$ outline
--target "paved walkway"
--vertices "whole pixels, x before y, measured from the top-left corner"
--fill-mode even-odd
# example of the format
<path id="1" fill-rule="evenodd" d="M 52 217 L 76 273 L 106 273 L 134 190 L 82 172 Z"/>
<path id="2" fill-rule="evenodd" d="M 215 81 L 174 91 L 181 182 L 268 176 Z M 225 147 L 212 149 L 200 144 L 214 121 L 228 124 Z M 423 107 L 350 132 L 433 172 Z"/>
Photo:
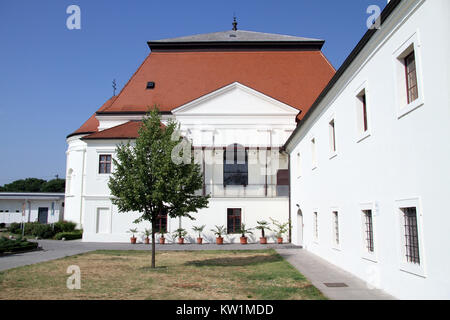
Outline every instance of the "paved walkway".
<path id="1" fill-rule="evenodd" d="M 383 291 L 378 289 L 370 289 L 366 282 L 341 269 L 321 258 L 305 250 L 297 248 L 279 248 L 275 250 L 296 268 L 317 288 L 326 296 L 330 299 L 339 300 L 390 300 L 396 299 Z M 347 287 L 328 287 L 324 283 L 344 283 Z"/>
<path id="2" fill-rule="evenodd" d="M 273 248 L 290 263 L 296 268 L 316 287 L 325 295 L 330 299 L 347 300 L 361 300 L 365 299 L 369 300 L 392 299 L 394 298 L 380 290 L 374 289 L 370 289 L 365 282 L 311 253 L 291 244 L 282 244 L 284 245 L 270 244 L 266 245 L 254 244 L 243 245 L 236 243 L 232 244 L 217 245 L 215 244 L 186 244 L 182 245 L 174 244 L 157 245 L 157 250 L 252 250 Z M 151 245 L 119 243 L 97 243 L 81 242 L 81 240 L 67 241 L 43 240 L 38 240 L 39 245 L 43 250 L 11 255 L 5 256 L 0 256 L 0 271 L 27 265 L 58 259 L 65 257 L 97 250 L 151 250 Z M 345 283 L 348 287 L 328 287 L 323 283 Z"/>

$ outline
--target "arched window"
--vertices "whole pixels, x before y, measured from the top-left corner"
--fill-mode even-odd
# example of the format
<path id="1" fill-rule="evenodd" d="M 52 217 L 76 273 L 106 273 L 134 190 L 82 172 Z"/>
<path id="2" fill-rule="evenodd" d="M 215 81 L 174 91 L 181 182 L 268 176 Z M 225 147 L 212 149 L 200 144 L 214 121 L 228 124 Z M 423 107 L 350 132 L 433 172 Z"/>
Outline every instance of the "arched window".
<path id="1" fill-rule="evenodd" d="M 224 186 L 229 185 L 242 185 L 246 186 L 248 183 L 248 151 L 241 145 L 237 144 L 233 144 L 228 146 L 224 152 L 223 171 L 223 180 Z"/>

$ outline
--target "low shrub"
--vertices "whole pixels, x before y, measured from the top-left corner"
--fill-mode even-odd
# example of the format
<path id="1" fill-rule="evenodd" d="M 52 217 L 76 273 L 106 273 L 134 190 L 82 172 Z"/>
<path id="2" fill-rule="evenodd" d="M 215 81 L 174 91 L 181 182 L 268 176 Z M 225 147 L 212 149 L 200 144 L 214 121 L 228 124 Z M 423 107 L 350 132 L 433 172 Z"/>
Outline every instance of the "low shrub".
<path id="1" fill-rule="evenodd" d="M 0 223 L 0 228 L 5 228 L 6 223 L 5 225 L 5 223 Z"/>
<path id="2" fill-rule="evenodd" d="M 54 239 L 59 240 L 60 240 L 63 238 L 65 238 L 65 240 L 69 240 L 80 239 L 82 238 L 82 230 L 74 230 L 76 231 L 68 232 L 63 232 L 57 233 L 54 237 Z"/>
<path id="3" fill-rule="evenodd" d="M 0 253 L 2 254 L 6 252 L 11 252 L 26 251 L 36 249 L 38 245 L 37 243 L 26 241 L 28 240 L 24 238 L 14 239 L 9 239 L 5 237 L 1 237 L 0 240 Z"/>
<path id="4" fill-rule="evenodd" d="M 54 223 L 54 232 L 55 234 L 63 232 L 71 232 L 75 231 L 76 225 L 77 224 L 72 222 L 66 221 L 62 221 Z"/>
<path id="5" fill-rule="evenodd" d="M 11 233 L 16 234 L 20 234 L 21 232 L 21 224 L 19 223 L 11 223 L 9 227 L 8 226 L 8 231 Z"/>
<path id="6" fill-rule="evenodd" d="M 54 235 L 54 233 L 52 225 L 46 224 L 39 224 L 39 223 L 35 225 L 31 233 L 31 235 L 44 239 L 52 238 Z"/>

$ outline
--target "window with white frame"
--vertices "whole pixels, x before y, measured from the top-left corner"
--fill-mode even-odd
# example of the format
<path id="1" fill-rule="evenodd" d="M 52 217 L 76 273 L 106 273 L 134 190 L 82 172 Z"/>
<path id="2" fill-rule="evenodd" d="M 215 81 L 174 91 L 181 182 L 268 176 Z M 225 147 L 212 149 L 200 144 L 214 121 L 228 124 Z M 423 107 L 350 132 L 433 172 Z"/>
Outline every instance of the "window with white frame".
<path id="1" fill-rule="evenodd" d="M 339 216 L 338 211 L 334 211 L 332 212 L 333 224 L 333 236 L 334 244 L 337 246 L 339 246 L 340 241 L 339 226 Z"/>
<path id="2" fill-rule="evenodd" d="M 312 138 L 311 143 L 312 161 L 312 169 L 315 169 L 317 166 L 317 157 L 316 146 L 316 142 L 315 138 Z"/>
<path id="3" fill-rule="evenodd" d="M 396 68 L 396 92 L 398 119 L 424 104 L 423 92 L 420 69 L 420 45 L 418 33 L 416 32 L 398 48 L 393 52 Z"/>
<path id="4" fill-rule="evenodd" d="M 99 174 L 107 174 L 111 173 L 111 158 L 112 158 L 110 154 L 100 154 L 99 157 Z"/>
<path id="5" fill-rule="evenodd" d="M 408 207 L 404 208 L 400 208 L 403 214 L 403 235 L 404 239 L 403 243 L 404 247 L 405 260 L 409 263 L 420 265 L 419 239 L 418 232 L 417 214 L 416 207 Z"/>
<path id="6" fill-rule="evenodd" d="M 335 125 L 335 121 L 333 118 L 329 123 L 329 136 L 330 150 L 330 154 L 334 155 L 336 152 L 336 142 Z"/>
<path id="7" fill-rule="evenodd" d="M 316 240 L 317 241 L 319 237 L 318 228 L 318 212 L 313 212 L 313 232 L 314 240 Z"/>
<path id="8" fill-rule="evenodd" d="M 369 210 L 364 210 L 362 211 L 363 215 L 363 223 L 364 233 L 365 247 L 367 252 L 369 253 L 373 253 L 374 251 L 374 247 L 373 226 L 373 221 L 372 210 L 368 209 Z"/>
<path id="9" fill-rule="evenodd" d="M 356 108 L 357 120 L 357 128 L 359 136 L 362 136 L 368 133 L 369 129 L 368 116 L 367 103 L 367 99 L 366 90 L 364 89 L 360 91 L 356 98 L 356 102 L 357 106 Z"/>

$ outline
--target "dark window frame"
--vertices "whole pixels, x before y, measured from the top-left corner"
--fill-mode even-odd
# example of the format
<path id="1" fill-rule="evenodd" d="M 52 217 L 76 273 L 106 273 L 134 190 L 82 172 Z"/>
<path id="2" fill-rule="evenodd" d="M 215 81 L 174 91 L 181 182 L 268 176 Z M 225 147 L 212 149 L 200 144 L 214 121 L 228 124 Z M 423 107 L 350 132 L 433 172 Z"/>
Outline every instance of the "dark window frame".
<path id="1" fill-rule="evenodd" d="M 373 226 L 373 219 L 372 210 L 368 209 L 370 210 L 363 210 L 364 217 L 365 231 L 365 236 L 366 248 L 369 253 L 373 253 L 374 251 L 374 247 Z"/>
<path id="2" fill-rule="evenodd" d="M 166 232 L 167 234 L 167 225 L 168 223 L 167 214 L 159 214 L 156 219 L 155 224 L 155 228 L 157 233 L 162 233 L 163 230 L 165 234 Z"/>
<path id="3" fill-rule="evenodd" d="M 419 91 L 418 93 L 417 73 L 417 69 L 415 56 L 415 52 L 414 50 L 406 56 L 403 60 L 405 68 L 406 91 L 407 99 L 407 105 L 414 101 L 418 99 Z"/>
<path id="4" fill-rule="evenodd" d="M 241 229 L 242 219 L 242 208 L 227 208 L 227 234 L 236 234 L 240 233 Z"/>
<path id="5" fill-rule="evenodd" d="M 405 248 L 405 257 L 407 262 L 415 264 L 420 265 L 419 234 L 417 216 L 417 211 L 416 207 L 408 207 L 406 208 L 401 208 L 403 213 L 403 217 L 404 225 L 403 223 L 405 240 L 404 244 Z"/>
<path id="6" fill-rule="evenodd" d="M 101 174 L 109 174 L 111 173 L 112 159 L 112 155 L 110 154 L 100 154 L 99 157 L 99 162 L 98 173 Z"/>
<path id="7" fill-rule="evenodd" d="M 224 149 L 223 158 L 223 184 L 225 188 L 227 185 L 234 186 L 248 186 L 248 149 L 241 145 L 234 143 L 232 147 L 228 146 L 228 147 Z M 227 153 L 231 151 L 233 152 L 233 163 L 229 163 L 227 160 Z M 242 160 L 241 153 L 244 152 L 244 163 L 238 163 Z"/>

